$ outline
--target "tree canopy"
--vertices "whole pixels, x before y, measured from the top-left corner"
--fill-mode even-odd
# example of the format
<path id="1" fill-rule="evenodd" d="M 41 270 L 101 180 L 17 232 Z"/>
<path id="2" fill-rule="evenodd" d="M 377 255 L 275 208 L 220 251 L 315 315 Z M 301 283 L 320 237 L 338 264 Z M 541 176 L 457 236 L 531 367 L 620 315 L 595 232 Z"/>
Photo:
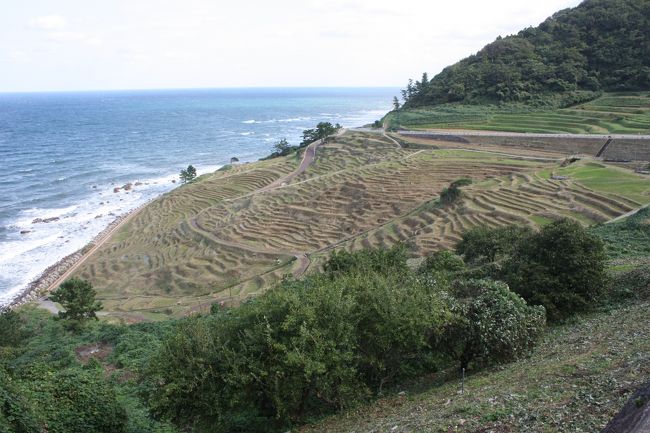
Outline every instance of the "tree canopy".
<path id="1" fill-rule="evenodd" d="M 419 81 L 410 80 L 402 93 L 406 108 L 455 102 L 472 103 L 497 102 L 518 102 L 540 104 L 569 105 L 593 98 L 601 91 L 641 90 L 650 88 L 650 0 L 586 0 L 577 7 L 559 11 L 538 26 L 527 28 L 514 35 L 498 38 L 476 53 L 447 68 L 430 80 L 425 72 Z"/>

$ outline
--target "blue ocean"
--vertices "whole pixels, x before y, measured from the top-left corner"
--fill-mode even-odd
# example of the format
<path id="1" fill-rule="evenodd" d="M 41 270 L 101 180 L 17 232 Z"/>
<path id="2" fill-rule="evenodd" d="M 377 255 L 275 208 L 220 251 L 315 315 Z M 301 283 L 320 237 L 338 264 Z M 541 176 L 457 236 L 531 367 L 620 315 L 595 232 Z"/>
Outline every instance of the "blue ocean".
<path id="1" fill-rule="evenodd" d="M 299 144 L 303 130 L 323 120 L 349 127 L 362 126 L 380 118 L 389 110 L 396 88 L 303 88 L 298 89 L 231 89 L 11 94 L 0 94 L 0 273 L 0 305 L 6 304 L 49 266 L 88 243 L 118 216 L 175 187 L 179 171 L 191 163 L 200 174 L 213 171 L 236 157 L 242 162 L 253 161 L 269 154 L 275 142 L 285 137 L 291 144 Z M 114 189 L 129 183 L 133 185 L 132 190 L 115 193 Z"/>

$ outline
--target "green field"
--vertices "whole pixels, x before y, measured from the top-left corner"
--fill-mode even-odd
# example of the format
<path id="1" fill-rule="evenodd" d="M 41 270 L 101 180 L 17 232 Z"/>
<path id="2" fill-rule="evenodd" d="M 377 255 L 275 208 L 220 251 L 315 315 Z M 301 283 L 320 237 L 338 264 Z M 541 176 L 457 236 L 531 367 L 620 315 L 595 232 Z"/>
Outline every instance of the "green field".
<path id="1" fill-rule="evenodd" d="M 608 93 L 595 100 L 575 106 L 559 109 L 541 110 L 529 107 L 516 105 L 506 106 L 474 106 L 451 104 L 406 110 L 391 113 L 386 117 L 389 127 L 394 128 L 401 127 L 413 129 L 465 129 L 536 133 L 617 134 L 650 134 L 650 93 Z"/>

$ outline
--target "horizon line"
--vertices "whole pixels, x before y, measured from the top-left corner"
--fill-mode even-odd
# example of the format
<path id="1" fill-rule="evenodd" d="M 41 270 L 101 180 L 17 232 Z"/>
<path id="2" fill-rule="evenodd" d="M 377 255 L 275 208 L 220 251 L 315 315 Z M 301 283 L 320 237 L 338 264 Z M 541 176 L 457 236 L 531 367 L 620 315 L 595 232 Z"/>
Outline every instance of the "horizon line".
<path id="1" fill-rule="evenodd" d="M 158 88 L 131 88 L 109 89 L 88 89 L 66 90 L 24 90 L 10 91 L 0 90 L 0 95 L 23 94 L 35 94 L 92 93 L 129 92 L 182 91 L 205 90 L 264 90 L 303 89 L 399 89 L 403 86 L 394 86 L 387 85 L 383 86 L 243 86 L 221 87 L 180 87 Z"/>

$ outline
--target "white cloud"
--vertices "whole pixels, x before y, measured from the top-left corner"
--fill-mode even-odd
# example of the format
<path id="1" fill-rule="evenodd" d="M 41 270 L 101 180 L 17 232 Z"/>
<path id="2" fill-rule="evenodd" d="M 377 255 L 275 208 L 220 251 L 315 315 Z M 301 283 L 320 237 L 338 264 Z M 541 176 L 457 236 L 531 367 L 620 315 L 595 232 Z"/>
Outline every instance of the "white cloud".
<path id="1" fill-rule="evenodd" d="M 68 24 L 66 18 L 62 16 L 58 15 L 49 15 L 45 16 L 40 16 L 35 18 L 31 20 L 30 25 L 33 28 L 41 30 L 56 31 L 60 31 L 66 29 Z"/>

